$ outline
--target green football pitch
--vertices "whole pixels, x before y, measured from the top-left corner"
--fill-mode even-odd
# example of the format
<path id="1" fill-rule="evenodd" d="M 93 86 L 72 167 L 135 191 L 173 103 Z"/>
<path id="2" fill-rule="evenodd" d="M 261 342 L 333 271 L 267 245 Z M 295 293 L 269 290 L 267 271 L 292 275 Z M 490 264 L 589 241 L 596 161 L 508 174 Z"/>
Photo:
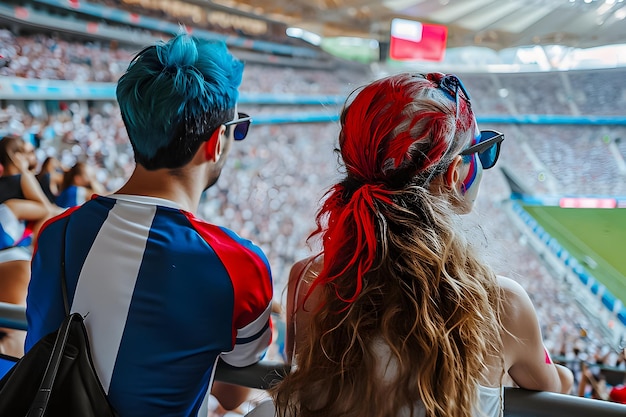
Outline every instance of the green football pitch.
<path id="1" fill-rule="evenodd" d="M 534 206 L 523 207 L 532 217 L 576 259 L 583 264 L 587 256 L 593 259 L 597 265 L 593 269 L 585 264 L 585 269 L 609 290 L 612 294 L 626 305 L 626 209 L 589 209 Z"/>

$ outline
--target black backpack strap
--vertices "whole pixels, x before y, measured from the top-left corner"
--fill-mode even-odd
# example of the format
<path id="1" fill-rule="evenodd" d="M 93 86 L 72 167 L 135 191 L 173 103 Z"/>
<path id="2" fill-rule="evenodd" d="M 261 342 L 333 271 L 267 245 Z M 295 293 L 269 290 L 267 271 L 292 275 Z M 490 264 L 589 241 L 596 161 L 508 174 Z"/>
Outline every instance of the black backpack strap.
<path id="1" fill-rule="evenodd" d="M 65 268 L 66 264 L 66 240 L 67 230 L 70 219 L 69 215 L 63 229 L 63 233 L 61 241 L 61 267 L 60 274 L 63 300 L 66 316 L 61 326 L 57 332 L 56 338 L 52 353 L 47 364 L 43 379 L 26 417 L 39 417 L 44 415 L 51 395 L 53 386 L 61 364 L 66 346 L 70 333 L 71 324 L 74 317 L 69 314 L 69 303 L 67 291 L 66 276 Z"/>
<path id="2" fill-rule="evenodd" d="M 66 317 L 57 333 L 51 356 L 50 357 L 40 386 L 33 400 L 26 417 L 40 417 L 44 416 L 51 396 L 55 380 L 62 362 L 65 350 L 70 334 L 71 325 L 75 315 L 66 316 Z"/>

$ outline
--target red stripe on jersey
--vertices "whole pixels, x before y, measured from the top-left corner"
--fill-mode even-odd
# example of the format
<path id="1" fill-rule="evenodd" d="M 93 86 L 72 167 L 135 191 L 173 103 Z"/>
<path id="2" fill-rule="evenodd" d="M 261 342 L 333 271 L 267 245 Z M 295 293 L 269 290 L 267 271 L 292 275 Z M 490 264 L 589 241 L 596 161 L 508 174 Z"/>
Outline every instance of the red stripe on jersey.
<path id="1" fill-rule="evenodd" d="M 74 206 L 76 207 L 69 208 L 60 214 L 47 220 L 41 227 L 39 231 L 39 235 L 44 230 L 51 224 L 70 215 L 76 210 L 81 207 L 79 206 Z M 33 246 L 33 253 L 37 252 L 38 244 L 38 239 L 36 239 Z"/>
<path id="2" fill-rule="evenodd" d="M 234 290 L 234 315 L 233 344 L 237 334 L 237 330 L 242 328 L 256 320 L 265 310 L 272 299 L 273 287 L 267 266 L 263 260 L 253 251 L 236 241 L 219 227 L 205 222 L 196 218 L 190 213 L 182 211 L 197 231 L 213 249 L 229 274 Z"/>

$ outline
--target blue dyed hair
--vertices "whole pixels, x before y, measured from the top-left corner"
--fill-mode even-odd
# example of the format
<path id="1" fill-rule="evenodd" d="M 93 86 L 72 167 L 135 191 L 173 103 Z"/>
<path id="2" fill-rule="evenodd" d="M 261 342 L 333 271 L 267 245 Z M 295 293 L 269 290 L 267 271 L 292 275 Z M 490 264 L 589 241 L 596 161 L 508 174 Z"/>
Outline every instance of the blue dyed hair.
<path id="1" fill-rule="evenodd" d="M 160 42 L 144 49 L 133 59 L 124 75 L 118 81 L 116 93 L 123 120 L 135 154 L 135 161 L 147 169 L 178 168 L 188 163 L 201 145 L 222 124 L 233 118 L 243 71 L 243 63 L 231 55 L 224 43 L 200 40 L 182 32 L 167 42 Z"/>

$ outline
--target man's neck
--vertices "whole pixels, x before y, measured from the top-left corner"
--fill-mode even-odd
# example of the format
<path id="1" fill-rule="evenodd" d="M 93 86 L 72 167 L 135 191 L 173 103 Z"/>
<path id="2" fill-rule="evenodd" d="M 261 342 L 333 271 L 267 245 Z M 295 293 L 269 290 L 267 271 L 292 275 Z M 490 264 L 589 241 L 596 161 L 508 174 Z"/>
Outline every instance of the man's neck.
<path id="1" fill-rule="evenodd" d="M 161 198 L 175 202 L 185 211 L 196 212 L 203 189 L 199 181 L 201 181 L 198 174 L 189 170 L 182 169 L 173 174 L 172 170 L 164 169 L 149 171 L 138 164 L 127 182 L 115 193 L 119 194 L 136 195 Z"/>

